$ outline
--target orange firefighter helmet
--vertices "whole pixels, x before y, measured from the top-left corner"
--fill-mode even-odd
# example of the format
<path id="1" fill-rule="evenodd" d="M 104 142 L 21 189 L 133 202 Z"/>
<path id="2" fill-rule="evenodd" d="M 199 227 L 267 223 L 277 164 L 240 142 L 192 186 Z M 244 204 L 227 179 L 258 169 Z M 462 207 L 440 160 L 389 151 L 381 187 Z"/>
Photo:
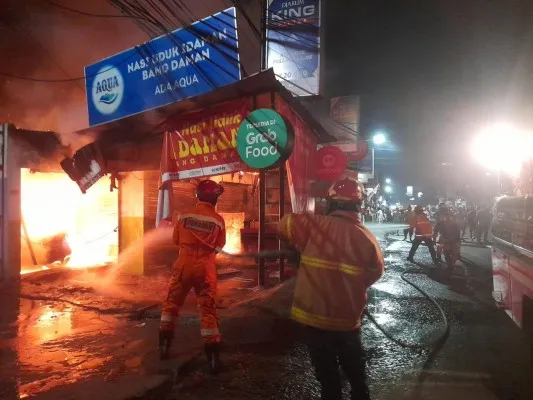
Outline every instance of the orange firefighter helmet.
<path id="1" fill-rule="evenodd" d="M 328 192 L 328 200 L 339 202 L 347 202 L 352 203 L 361 204 L 363 197 L 363 192 L 361 186 L 358 181 L 346 178 L 342 180 L 335 182 L 331 187 Z"/>
<path id="2" fill-rule="evenodd" d="M 196 193 L 198 200 L 207 202 L 212 203 L 216 203 L 219 196 L 223 194 L 224 189 L 221 185 L 217 183 L 212 180 L 203 180 L 198 184 Z"/>

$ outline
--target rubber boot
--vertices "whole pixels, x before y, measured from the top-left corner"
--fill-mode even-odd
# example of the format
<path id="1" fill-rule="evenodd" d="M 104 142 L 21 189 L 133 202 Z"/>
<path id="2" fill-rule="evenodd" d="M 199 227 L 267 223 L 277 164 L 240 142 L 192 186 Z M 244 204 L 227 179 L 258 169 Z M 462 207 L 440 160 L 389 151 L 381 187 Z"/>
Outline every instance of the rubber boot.
<path id="1" fill-rule="evenodd" d="M 216 375 L 219 371 L 221 366 L 220 359 L 220 343 L 205 343 L 205 351 L 208 363 L 210 373 Z"/>
<path id="2" fill-rule="evenodd" d="M 169 358 L 170 350 L 174 336 L 174 334 L 172 330 L 160 330 L 159 335 L 159 343 L 160 359 L 162 360 L 166 360 Z"/>

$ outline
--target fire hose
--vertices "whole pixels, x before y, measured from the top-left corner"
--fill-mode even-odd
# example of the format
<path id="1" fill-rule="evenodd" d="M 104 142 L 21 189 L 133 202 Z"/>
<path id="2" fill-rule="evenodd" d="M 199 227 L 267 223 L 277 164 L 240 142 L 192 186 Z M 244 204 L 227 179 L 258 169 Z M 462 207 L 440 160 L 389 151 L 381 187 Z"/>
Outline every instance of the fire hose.
<path id="1" fill-rule="evenodd" d="M 417 268 L 411 268 L 404 271 L 400 276 L 402 280 L 414 288 L 433 304 L 438 311 L 442 320 L 444 329 L 435 339 L 425 343 L 413 343 L 404 341 L 393 336 L 382 327 L 365 307 L 364 313 L 369 319 L 388 339 L 402 347 L 414 349 L 425 349 L 436 348 L 447 339 L 450 329 L 450 325 L 445 313 L 441 306 L 425 291 L 419 286 L 405 276 L 411 274 L 420 274 L 425 275 L 424 270 Z M 234 258 L 270 258 L 282 256 L 290 256 L 295 254 L 295 249 L 268 250 L 239 254 L 228 253 L 219 247 L 214 247 L 192 232 L 191 232 L 198 240 L 207 246 L 214 249 L 218 253 Z"/>
<path id="2" fill-rule="evenodd" d="M 400 275 L 401 279 L 414 288 L 430 301 L 433 306 L 438 310 L 442 322 L 443 328 L 440 334 L 434 339 L 424 343 L 420 343 L 406 342 L 391 335 L 384 327 L 379 324 L 366 307 L 363 314 L 375 325 L 377 329 L 383 333 L 385 337 L 402 347 L 414 349 L 431 349 L 437 347 L 447 339 L 450 329 L 450 325 L 447 317 L 444 311 L 438 302 L 419 286 L 407 278 L 406 275 L 415 274 L 420 274 L 425 275 L 423 270 L 416 268 L 412 268 L 405 271 Z M 239 254 L 228 253 L 219 248 L 215 248 L 217 252 L 233 258 L 267 258 L 294 255 L 294 250 L 289 249 L 281 250 L 270 250 Z"/>
<path id="3" fill-rule="evenodd" d="M 370 313 L 366 308 L 364 313 L 369 319 L 388 339 L 402 347 L 414 349 L 425 349 L 436 348 L 446 340 L 450 331 L 450 325 L 447 317 L 444 311 L 437 301 L 433 298 L 425 291 L 412 281 L 405 277 L 406 275 L 413 274 L 417 274 L 426 275 L 422 269 L 416 268 L 411 268 L 401 273 L 400 278 L 414 288 L 433 304 L 439 313 L 443 324 L 443 328 L 440 334 L 434 339 L 425 343 L 417 343 L 407 342 L 394 337 L 383 328 Z"/>

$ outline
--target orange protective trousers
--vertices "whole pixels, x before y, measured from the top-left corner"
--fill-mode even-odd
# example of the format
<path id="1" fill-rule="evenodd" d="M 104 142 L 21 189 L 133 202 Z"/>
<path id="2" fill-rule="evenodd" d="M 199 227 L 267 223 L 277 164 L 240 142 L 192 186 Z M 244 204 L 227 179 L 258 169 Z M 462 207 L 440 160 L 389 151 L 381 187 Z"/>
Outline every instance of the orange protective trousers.
<path id="1" fill-rule="evenodd" d="M 174 241 L 180 248 L 180 254 L 175 264 L 167 298 L 163 304 L 160 330 L 173 330 L 176 319 L 190 290 L 194 288 L 201 320 L 201 335 L 207 343 L 213 343 L 220 342 L 220 334 L 216 310 L 217 276 L 215 262 L 215 248 L 222 248 L 225 243 L 225 228 L 224 221 L 220 215 L 215 212 L 214 207 L 206 203 L 199 203 L 196 208 L 180 216 L 174 230 Z"/>

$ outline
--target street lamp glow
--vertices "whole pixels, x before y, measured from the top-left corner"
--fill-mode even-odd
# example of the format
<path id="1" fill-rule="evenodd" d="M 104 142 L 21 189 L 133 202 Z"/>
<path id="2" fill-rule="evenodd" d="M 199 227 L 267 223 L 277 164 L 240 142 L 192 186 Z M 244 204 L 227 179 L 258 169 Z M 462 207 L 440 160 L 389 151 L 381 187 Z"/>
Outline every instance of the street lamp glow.
<path id="1" fill-rule="evenodd" d="M 384 133 L 382 132 L 377 132 L 373 137 L 373 141 L 375 145 L 380 145 L 385 143 L 386 141 L 386 137 Z"/>
<path id="2" fill-rule="evenodd" d="M 392 190 L 391 186 L 386 186 L 385 185 L 384 190 L 386 193 L 391 193 L 392 191 Z"/>
<path id="3" fill-rule="evenodd" d="M 532 156 L 531 146 L 533 143 L 532 135 L 524 132 L 509 124 L 496 124 L 482 131 L 480 135 L 473 141 L 472 152 L 475 159 L 482 165 L 487 168 L 492 170 L 503 171 L 513 176 L 517 176 L 524 161 Z"/>
<path id="4" fill-rule="evenodd" d="M 391 184 L 391 182 L 392 182 L 390 178 L 386 178 L 385 180 L 386 184 Z"/>

